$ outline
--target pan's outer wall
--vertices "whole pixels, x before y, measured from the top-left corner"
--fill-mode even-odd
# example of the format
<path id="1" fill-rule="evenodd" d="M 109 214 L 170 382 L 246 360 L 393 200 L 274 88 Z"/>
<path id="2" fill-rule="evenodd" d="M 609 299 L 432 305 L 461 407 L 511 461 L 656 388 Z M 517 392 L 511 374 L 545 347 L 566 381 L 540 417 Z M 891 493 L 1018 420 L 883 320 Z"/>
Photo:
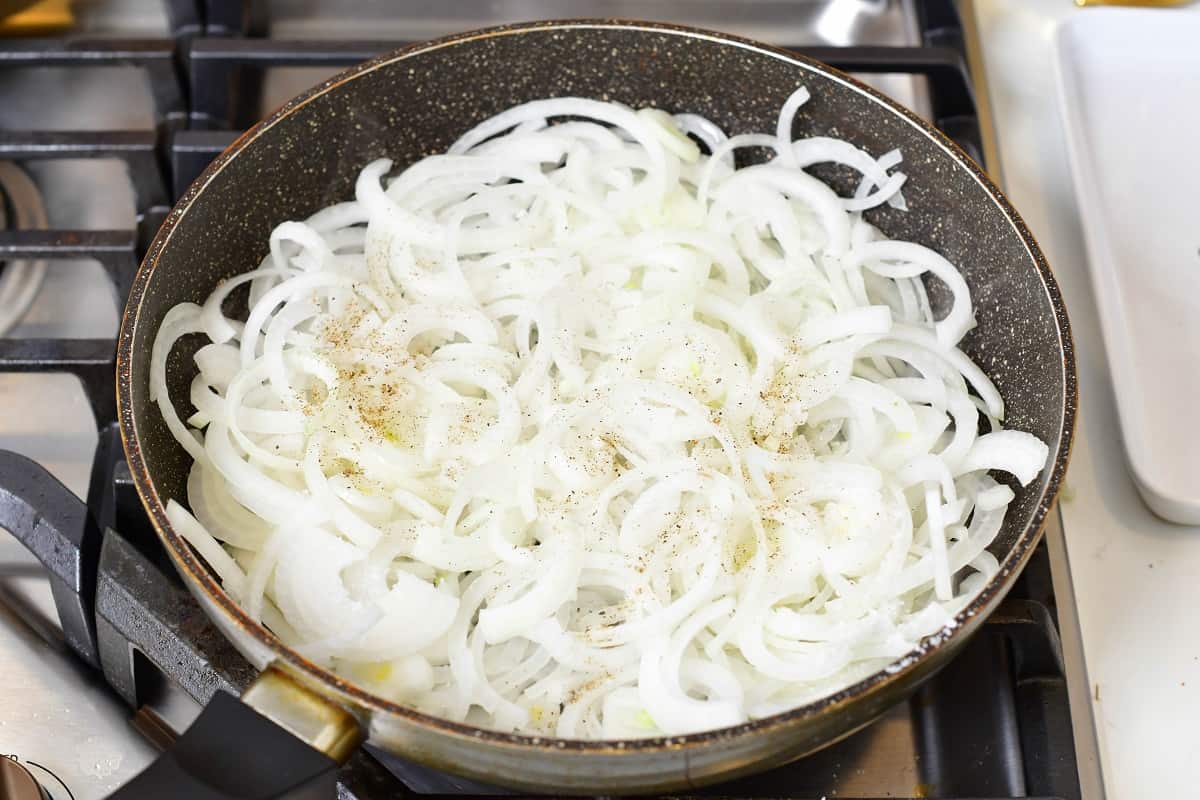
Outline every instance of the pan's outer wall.
<path id="1" fill-rule="evenodd" d="M 813 93 L 797 119 L 795 136 L 837 135 L 878 155 L 898 146 L 903 152 L 909 212 L 881 208 L 870 218 L 890 236 L 925 243 L 962 267 L 977 306 L 978 325 L 964 347 L 996 383 L 1008 404 L 1007 426 L 1032 432 L 1050 444 L 1053 467 L 1018 495 L 992 551 L 1004 565 L 994 584 L 970 610 L 961 632 L 893 676 L 878 676 L 820 703 L 760 725 L 769 735 L 720 733 L 681 745 L 603 749 L 543 743 L 531 759 L 529 743 L 436 722 L 365 697 L 338 681 L 332 688 L 358 705 L 373 706 L 372 740 L 438 766 L 528 788 L 627 790 L 678 787 L 809 751 L 878 715 L 939 666 L 1001 598 L 1032 549 L 1065 464 L 1074 407 L 1074 370 L 1065 318 L 1055 286 L 1023 226 L 1008 217 L 973 169 L 962 165 L 940 142 L 876 98 L 819 67 L 769 50 L 662 26 L 549 26 L 469 37 L 388 60 L 294 106 L 264 131 L 252 132 L 235 157 L 199 181 L 170 217 L 139 274 L 122 329 L 119 363 L 123 430 L 135 477 L 162 537 L 191 587 L 228 635 L 261 667 L 276 646 L 260 628 L 235 619 L 229 599 L 198 574 L 198 561 L 168 526 L 161 505 L 169 498 L 183 499 L 189 459 L 168 432 L 147 392 L 152 339 L 166 311 L 182 301 L 202 302 L 218 281 L 253 268 L 264 257 L 271 228 L 353 195 L 353 181 L 366 162 L 385 155 L 401 166 L 443 150 L 474 123 L 516 104 L 543 97 L 576 95 L 703 114 L 732 134 L 773 130 L 779 106 L 799 84 Z M 168 382 L 178 409 L 186 410 L 194 347 L 183 346 L 168 365 Z M 831 171 L 825 176 L 847 192 L 850 176 Z"/>

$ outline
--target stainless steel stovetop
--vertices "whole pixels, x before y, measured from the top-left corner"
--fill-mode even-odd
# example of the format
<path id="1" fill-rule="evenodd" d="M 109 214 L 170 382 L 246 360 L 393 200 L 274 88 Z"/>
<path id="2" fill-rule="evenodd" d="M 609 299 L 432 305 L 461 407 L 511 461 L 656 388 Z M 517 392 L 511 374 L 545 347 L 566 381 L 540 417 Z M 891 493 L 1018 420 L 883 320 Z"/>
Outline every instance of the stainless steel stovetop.
<path id="1" fill-rule="evenodd" d="M 836 65 L 868 73 L 870 82 L 935 121 L 980 158 L 980 135 L 973 93 L 962 62 L 961 32 L 949 1 L 917 4 L 906 0 L 789 0 L 626 2 L 620 0 L 419 2 L 164 0 L 95 0 L 73 4 L 72 27 L 37 39 L 0 37 L 0 329 L 11 316 L 15 325 L 0 342 L 0 448 L 30 457 L 92 506 L 91 536 L 102 537 L 93 594 L 101 636 L 100 670 L 85 666 L 63 640 L 55 599 L 38 559 L 0 529 L 0 755 L 0 799 L 6 772 L 34 777 L 54 800 L 101 798 L 149 763 L 157 741 L 186 725 L 214 689 L 237 690 L 250 674 L 239 656 L 196 622 L 196 609 L 158 556 L 127 483 L 112 422 L 111 355 L 123 287 L 170 201 L 239 130 L 283 100 L 342 67 L 395 44 L 500 22 L 553 17 L 635 16 L 711 27 L 806 50 Z M 846 741 L 792 766 L 702 792 L 736 797 L 1079 797 L 1055 612 L 1069 597 L 1055 597 L 1044 547 L 1006 607 L 956 662 L 912 700 Z M 367 800 L 416 793 L 493 792 L 397 761 L 363 755 L 344 772 L 343 795 Z M 12 464 L 0 457 L 0 524 L 30 524 L 13 500 Z M 31 491 L 62 507 L 45 475 L 31 475 Z"/>

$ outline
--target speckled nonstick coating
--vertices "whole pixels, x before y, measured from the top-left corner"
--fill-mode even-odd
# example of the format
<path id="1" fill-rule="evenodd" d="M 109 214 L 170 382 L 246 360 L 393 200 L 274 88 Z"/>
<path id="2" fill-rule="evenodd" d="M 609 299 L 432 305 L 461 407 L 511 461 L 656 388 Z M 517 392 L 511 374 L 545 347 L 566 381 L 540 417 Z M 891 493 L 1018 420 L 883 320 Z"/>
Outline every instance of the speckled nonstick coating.
<path id="1" fill-rule="evenodd" d="M 118 389 L 122 433 L 134 480 L 158 533 L 188 585 L 214 620 L 257 667 L 274 662 L 362 715 L 374 743 L 433 766 L 527 789 L 585 793 L 679 788 L 776 765 L 828 744 L 875 718 L 945 663 L 1007 592 L 1036 544 L 1066 466 L 1075 414 L 1076 377 L 1068 323 L 1056 282 L 1024 224 L 979 168 L 947 139 L 895 104 L 838 71 L 788 52 L 723 35 L 651 23 L 574 21 L 530 24 L 470 33 L 399 51 L 356 67 L 293 100 L 230 147 L 190 188 L 161 228 L 135 280 L 119 336 Z M 147 391 L 152 339 L 167 309 L 182 301 L 202 302 L 219 280 L 255 267 L 266 252 L 272 227 L 352 196 L 354 178 L 368 160 L 387 155 L 402 166 L 439 151 L 480 120 L 521 102 L 549 96 L 577 95 L 707 115 L 731 134 L 773 130 L 780 104 L 801 83 L 813 96 L 797 118 L 795 134 L 840 136 L 878 155 L 897 146 L 903 150 L 908 212 L 882 208 L 868 214 L 888 235 L 927 244 L 961 266 L 974 295 L 978 324 L 963 346 L 998 385 L 1007 403 L 1007 426 L 1035 433 L 1050 445 L 1050 465 L 1035 482 L 1018 492 L 992 550 L 1001 570 L 948 630 L 926 641 L 905 660 L 835 695 L 782 714 L 727 729 L 688 736 L 619 742 L 569 741 L 495 733 L 426 716 L 366 693 L 291 652 L 237 607 L 170 525 L 163 510 L 167 498 L 183 498 L 188 458 L 170 436 Z M 194 344 L 179 346 L 167 369 L 176 406 L 186 410 Z M 817 171 L 844 193 L 852 189 L 851 176 L 835 170 Z M 935 304 L 946 299 L 934 285 Z"/>

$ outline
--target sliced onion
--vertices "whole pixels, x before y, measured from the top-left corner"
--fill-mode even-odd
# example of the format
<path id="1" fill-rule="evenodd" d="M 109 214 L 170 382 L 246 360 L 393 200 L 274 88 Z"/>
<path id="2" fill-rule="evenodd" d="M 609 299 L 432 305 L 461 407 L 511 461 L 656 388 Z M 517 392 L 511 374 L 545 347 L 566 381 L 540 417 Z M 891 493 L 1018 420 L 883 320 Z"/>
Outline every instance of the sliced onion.
<path id="1" fill-rule="evenodd" d="M 800 86 L 784 104 L 772 132 L 729 135 L 703 117 L 578 98 L 536 100 L 482 121 L 443 153 L 396 171 L 388 158 L 363 165 L 352 198 L 275 228 L 258 268 L 225 280 L 202 305 L 182 304 L 166 313 L 150 356 L 150 398 L 193 461 L 186 491 L 194 516 L 172 499 L 168 519 L 240 603 L 298 652 L 385 696 L 461 722 L 548 736 L 591 738 L 675 735 L 735 724 L 828 695 L 885 666 L 943 629 L 1002 568 L 990 547 L 1016 494 L 987 473 L 1007 472 L 1025 486 L 1044 469 L 1050 450 L 1030 433 L 1002 429 L 1003 399 L 988 377 L 958 346 L 974 322 L 970 289 L 957 267 L 928 247 L 890 239 L 859 213 L 881 205 L 906 208 L 898 150 L 876 157 L 853 142 L 822 136 L 794 139 L 809 92 Z M 176 341 L 201 334 L 186 424 L 168 396 L 167 362 Z M 831 162 L 856 172 L 854 192 L 843 197 L 804 169 Z M 944 283 L 953 298 L 947 314 L 935 320 L 923 280 Z M 771 160 L 738 169 L 733 155 L 748 147 Z M 248 284 L 248 307 L 232 309 L 233 290 Z"/>

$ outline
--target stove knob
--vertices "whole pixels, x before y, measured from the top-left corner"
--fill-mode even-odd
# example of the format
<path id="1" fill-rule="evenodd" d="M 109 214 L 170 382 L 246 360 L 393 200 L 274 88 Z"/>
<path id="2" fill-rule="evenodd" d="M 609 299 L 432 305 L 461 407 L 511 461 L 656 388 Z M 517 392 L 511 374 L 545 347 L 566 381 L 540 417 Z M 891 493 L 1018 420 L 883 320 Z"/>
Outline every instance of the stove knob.
<path id="1" fill-rule="evenodd" d="M 50 796 L 36 781 L 23 765 L 11 758 L 0 755 L 0 797 L 4 800 L 51 800 Z"/>

